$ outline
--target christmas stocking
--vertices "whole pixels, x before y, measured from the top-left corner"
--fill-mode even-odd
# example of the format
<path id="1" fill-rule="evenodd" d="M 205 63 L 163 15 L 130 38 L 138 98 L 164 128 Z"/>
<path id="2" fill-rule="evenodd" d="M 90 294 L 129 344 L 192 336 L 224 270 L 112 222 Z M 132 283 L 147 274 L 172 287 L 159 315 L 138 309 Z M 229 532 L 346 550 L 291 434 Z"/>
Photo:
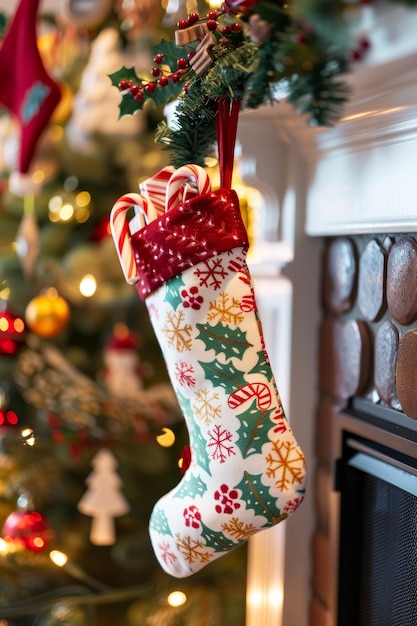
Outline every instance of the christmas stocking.
<path id="1" fill-rule="evenodd" d="M 9 27 L 0 50 L 0 63 L 2 75 L 0 86 L 0 104 L 7 108 L 15 117 L 20 125 L 21 132 L 18 168 L 20 172 L 24 173 L 28 171 L 37 142 L 42 132 L 48 123 L 51 116 L 61 97 L 60 89 L 47 73 L 44 67 L 37 45 L 36 25 L 39 0 L 21 0 Z"/>
<path id="2" fill-rule="evenodd" d="M 195 166 L 187 166 L 173 173 L 169 183 L 167 211 L 131 235 L 126 220 L 127 208 L 134 203 L 146 214 L 151 201 L 135 194 L 121 198 L 112 211 L 111 221 L 117 249 L 128 280 L 136 283 L 140 297 L 144 299 L 189 431 L 191 463 L 179 484 L 156 503 L 150 519 L 150 536 L 155 553 L 164 570 L 175 577 L 186 577 L 237 546 L 257 532 L 280 522 L 296 509 L 304 498 L 305 459 L 286 420 L 265 349 L 250 275 L 245 259 L 248 243 L 235 191 L 224 189 L 210 192 L 205 171 Z M 183 177 L 198 178 L 198 195 L 184 201 L 178 182 Z"/>

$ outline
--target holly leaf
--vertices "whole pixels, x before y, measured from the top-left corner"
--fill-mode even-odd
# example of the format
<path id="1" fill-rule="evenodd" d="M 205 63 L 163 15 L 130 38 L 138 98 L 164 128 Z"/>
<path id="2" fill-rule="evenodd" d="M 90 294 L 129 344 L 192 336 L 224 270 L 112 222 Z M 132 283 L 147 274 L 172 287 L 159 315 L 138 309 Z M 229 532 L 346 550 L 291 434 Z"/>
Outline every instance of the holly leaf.
<path id="1" fill-rule="evenodd" d="M 199 334 L 196 338 L 202 340 L 206 346 L 206 350 L 214 349 L 216 354 L 224 353 L 226 360 L 234 357 L 242 359 L 247 349 L 252 346 L 246 339 L 246 332 L 244 332 L 238 327 L 234 329 L 225 326 L 220 322 L 213 326 L 206 324 L 196 324 Z"/>
<path id="2" fill-rule="evenodd" d="M 245 373 L 234 366 L 232 362 L 224 364 L 215 360 L 209 363 L 198 361 L 204 371 L 205 379 L 210 381 L 213 383 L 213 387 L 220 386 L 224 388 L 226 393 L 229 394 L 244 386 L 247 382 L 245 379 Z"/>
<path id="3" fill-rule="evenodd" d="M 149 524 L 150 528 L 163 535 L 169 535 L 173 536 L 168 523 L 168 520 L 164 511 L 158 507 L 155 508 L 150 519 L 150 523 Z"/>
<path id="4" fill-rule="evenodd" d="M 119 88 L 119 85 L 122 80 L 131 81 L 134 83 L 138 83 L 140 80 L 135 71 L 134 67 L 128 68 L 124 66 L 121 69 L 109 75 L 113 86 Z"/>
<path id="5" fill-rule="evenodd" d="M 166 292 L 165 296 L 164 301 L 170 303 L 175 311 L 177 310 L 178 306 L 182 301 L 180 294 L 180 288 L 185 285 L 181 273 L 166 283 Z"/>
<path id="6" fill-rule="evenodd" d="M 179 69 L 177 63 L 178 59 L 183 58 L 187 56 L 187 52 L 184 47 L 178 47 L 174 41 L 169 41 L 162 38 L 159 43 L 152 47 L 152 51 L 154 55 L 162 54 L 163 58 L 162 65 L 166 65 L 170 68 L 171 72 L 175 72 Z M 200 42 L 196 42 L 197 44 Z"/>
<path id="7" fill-rule="evenodd" d="M 119 105 L 120 112 L 119 119 L 127 115 L 133 115 L 138 111 L 143 109 L 146 103 L 152 102 L 153 106 L 164 105 L 171 101 L 176 99 L 183 88 L 183 84 L 187 78 L 187 73 L 183 74 L 176 83 L 170 77 L 167 83 L 162 86 L 158 83 L 157 79 L 153 80 L 138 77 L 133 67 L 131 68 L 122 67 L 121 69 L 109 75 L 113 85 L 120 90 L 120 82 L 124 80 L 128 81 L 140 87 L 143 98 L 139 101 L 132 95 L 128 89 L 121 93 L 122 99 Z M 154 91 L 147 91 L 146 87 L 150 83 L 154 83 Z"/>
<path id="8" fill-rule="evenodd" d="M 256 398 L 251 406 L 242 413 L 237 416 L 240 420 L 240 425 L 238 430 L 239 438 L 236 444 L 241 451 L 244 458 L 253 454 L 262 454 L 262 446 L 266 440 L 266 432 L 271 426 L 271 414 L 275 412 L 275 408 L 271 410 L 260 410 L 257 406 Z"/>
<path id="9" fill-rule="evenodd" d="M 264 486 L 261 481 L 262 474 L 256 475 L 251 475 L 245 471 L 242 481 L 235 487 L 241 490 L 242 494 L 241 498 L 245 501 L 247 509 L 254 510 L 256 515 L 260 515 L 266 517 L 267 521 L 264 525 L 264 527 L 270 526 L 280 521 L 281 515 L 281 511 L 276 506 L 276 500 L 270 493 L 267 487 Z"/>
<path id="10" fill-rule="evenodd" d="M 263 350 L 257 351 L 258 360 L 255 366 L 250 370 L 249 374 L 260 374 L 264 376 L 270 382 L 272 381 L 273 375 L 269 361 L 267 359 Z"/>
<path id="11" fill-rule="evenodd" d="M 183 481 L 180 487 L 176 492 L 175 497 L 183 499 L 187 496 L 194 498 L 196 496 L 202 496 L 207 490 L 207 485 L 197 476 L 191 475 L 190 479 Z"/>
<path id="12" fill-rule="evenodd" d="M 223 532 L 218 532 L 208 528 L 205 524 L 201 523 L 202 529 L 201 535 L 205 540 L 207 547 L 213 548 L 215 552 L 224 552 L 229 551 L 233 548 L 237 547 L 238 544 L 225 536 Z"/>
<path id="13" fill-rule="evenodd" d="M 197 422 L 194 418 L 190 400 L 184 396 L 177 390 L 178 401 L 186 421 L 189 433 L 190 442 L 190 446 L 192 450 L 193 460 L 195 460 L 196 465 L 206 471 L 211 476 L 210 468 L 209 466 L 210 460 L 206 448 L 207 441 L 202 434 Z"/>
<path id="14" fill-rule="evenodd" d="M 144 100 L 138 102 L 127 89 L 125 92 L 121 92 L 122 98 L 121 102 L 119 104 L 119 120 L 126 115 L 132 115 L 143 108 Z M 124 80 L 136 85 L 142 85 L 142 80 L 137 75 L 133 67 L 129 68 L 123 66 L 121 69 L 109 75 L 112 84 L 120 90 L 120 83 Z"/>

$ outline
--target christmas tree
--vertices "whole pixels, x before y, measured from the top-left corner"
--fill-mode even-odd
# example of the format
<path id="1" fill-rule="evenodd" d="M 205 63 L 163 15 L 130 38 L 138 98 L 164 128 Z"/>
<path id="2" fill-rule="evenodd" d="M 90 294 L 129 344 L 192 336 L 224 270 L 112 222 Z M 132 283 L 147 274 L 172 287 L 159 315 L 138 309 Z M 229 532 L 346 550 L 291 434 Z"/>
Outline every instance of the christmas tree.
<path id="1" fill-rule="evenodd" d="M 118 93 L 107 76 L 126 64 L 147 70 L 152 61 L 152 45 L 160 39 L 162 11 L 159 2 L 149 2 L 148 16 L 107 3 L 107 10 L 88 24 L 78 25 L 74 16 L 37 13 L 37 41 L 43 66 L 60 90 L 61 100 L 49 113 L 32 153 L 19 139 L 25 127 L 6 97 L 0 120 L 2 136 L 0 218 L 0 492 L 0 619 L 11 626 L 34 624 L 97 625 L 159 623 L 243 623 L 245 600 L 245 548 L 181 588 L 159 568 L 149 542 L 148 521 L 155 500 L 178 482 L 188 463 L 186 430 L 143 304 L 125 283 L 109 229 L 109 211 L 118 197 L 167 164 L 169 158 L 154 143 L 154 127 L 162 118 L 162 111 L 150 110 L 119 121 Z M 115 533 L 104 544 L 92 535 L 92 520 L 104 518 Z M 14 11 L 3 15 L 3 36 L 7 38 Z M 117 467 L 93 465 L 104 453 Z M 18 150 L 23 150 L 29 167 L 19 167 Z M 28 14 L 14 23 L 29 29 Z M 41 80 L 35 70 L 29 88 Z M 2 49 L 5 62 L 11 61 L 7 47 Z"/>

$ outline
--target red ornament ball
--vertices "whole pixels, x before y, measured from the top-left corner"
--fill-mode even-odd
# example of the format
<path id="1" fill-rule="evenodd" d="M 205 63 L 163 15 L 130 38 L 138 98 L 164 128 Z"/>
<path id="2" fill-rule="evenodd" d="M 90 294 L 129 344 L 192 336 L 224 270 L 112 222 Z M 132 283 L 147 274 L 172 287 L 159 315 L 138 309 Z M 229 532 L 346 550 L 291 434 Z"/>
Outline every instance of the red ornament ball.
<path id="1" fill-rule="evenodd" d="M 19 420 L 18 416 L 15 411 L 12 410 L 0 409 L 0 427 L 7 426 L 15 426 L 18 422 Z"/>
<path id="2" fill-rule="evenodd" d="M 2 535 L 5 541 L 10 543 L 19 548 L 23 548 L 33 552 L 43 552 L 47 547 L 51 538 L 51 532 L 49 526 L 41 514 L 35 511 L 14 511 L 7 517 L 2 530 Z"/>
<path id="3" fill-rule="evenodd" d="M 21 318 L 14 315 L 8 311 L 0 312 L 0 356 L 12 356 L 17 353 L 24 343 L 24 337 L 26 328 L 24 322 Z"/>

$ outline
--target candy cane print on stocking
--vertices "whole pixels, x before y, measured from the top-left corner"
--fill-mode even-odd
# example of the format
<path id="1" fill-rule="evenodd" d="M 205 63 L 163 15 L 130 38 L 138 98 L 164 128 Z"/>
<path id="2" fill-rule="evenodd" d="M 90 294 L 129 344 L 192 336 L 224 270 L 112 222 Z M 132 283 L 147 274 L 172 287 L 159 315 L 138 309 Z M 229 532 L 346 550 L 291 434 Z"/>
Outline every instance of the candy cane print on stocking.
<path id="1" fill-rule="evenodd" d="M 278 523 L 296 510 L 304 497 L 305 459 L 285 417 L 265 348 L 249 271 L 245 259 L 248 243 L 236 194 L 233 190 L 219 189 L 178 204 L 130 237 L 139 279 L 136 285 L 140 297 L 144 299 L 189 431 L 191 463 L 178 485 L 156 502 L 149 523 L 151 542 L 163 570 L 176 577 L 186 577 L 228 552 L 256 533 Z"/>

